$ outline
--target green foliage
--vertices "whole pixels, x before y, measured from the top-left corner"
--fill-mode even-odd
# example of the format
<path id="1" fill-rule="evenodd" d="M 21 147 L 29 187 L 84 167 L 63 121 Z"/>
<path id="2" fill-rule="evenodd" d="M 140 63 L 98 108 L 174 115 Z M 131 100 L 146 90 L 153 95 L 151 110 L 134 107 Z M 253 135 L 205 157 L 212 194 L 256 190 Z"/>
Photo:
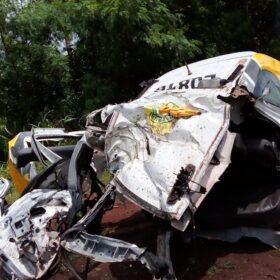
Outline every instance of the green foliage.
<path id="1" fill-rule="evenodd" d="M 139 93 L 138 85 L 141 81 L 155 77 L 170 69 L 182 65 L 186 59 L 189 62 L 219 54 L 245 50 L 254 50 L 280 57 L 279 20 L 280 9 L 278 0 L 257 1 L 192 0 L 188 1 L 178 0 L 171 1 L 163 0 L 110 0 L 106 1 L 96 0 L 30 0 L 27 5 L 21 5 L 21 1 L 15 0 L 0 1 L 0 119 L 2 124 L 14 133 L 26 129 L 35 124 L 50 126 L 66 126 L 70 128 L 81 123 L 81 119 L 90 111 L 109 103 L 113 103 L 131 99 Z"/>
<path id="2" fill-rule="evenodd" d="M 0 119 L 0 162 L 6 160 L 8 155 L 8 142 L 11 138 L 12 136 L 11 132 L 8 131 L 7 128 Z M 0 173 L 1 171 L 3 169 L 1 165 Z"/>
<path id="3" fill-rule="evenodd" d="M 10 178 L 8 167 L 6 162 L 4 162 L 0 161 L 0 177 L 3 177 L 7 179 L 11 179 Z"/>
<path id="4" fill-rule="evenodd" d="M 233 1 L 217 0 L 211 0 L 207 1 L 201 0 L 190 0 L 186 5 L 184 0 L 174 0 L 172 6 L 173 11 L 179 11 L 185 15 L 184 19 L 185 23 L 188 27 L 188 34 L 191 38 L 195 38 L 201 42 L 202 57 L 234 52 L 250 50 L 267 53 L 275 56 L 275 51 L 273 52 L 270 46 L 270 42 L 276 35 L 279 31 L 279 24 L 277 28 L 277 23 L 280 19 L 280 10 L 279 1 L 275 0 L 269 0 L 265 1 L 259 0 L 250 0 L 246 1 L 240 0 Z"/>
<path id="5" fill-rule="evenodd" d="M 137 85 L 144 79 L 156 76 L 161 72 L 178 65 L 182 62 L 185 55 L 192 57 L 199 52 L 199 42 L 195 40 L 187 40 L 186 34 L 181 15 L 177 13 L 171 13 L 167 4 L 159 0 L 147 1 L 131 0 L 101 1 L 83 0 L 30 1 L 27 6 L 20 7 L 17 0 L 1 3 L 0 22 L 0 49 L 1 53 L 0 62 L 0 105 L 3 109 L 0 113 L 8 120 L 7 125 L 12 131 L 17 131 L 37 122 L 51 111 L 49 118 L 51 122 L 69 116 L 70 120 L 109 102 L 117 102 L 129 99 L 137 94 L 138 90 Z"/>
<path id="6" fill-rule="evenodd" d="M 92 27 L 76 31 L 80 39 L 75 53 L 80 70 L 83 91 L 87 110 L 104 105 L 109 102 L 117 102 L 133 98 L 139 90 L 138 85 L 142 80 L 155 76 L 166 70 L 176 66 L 183 62 L 185 55 L 192 56 L 199 51 L 196 41 L 187 39 L 180 15 L 171 13 L 167 5 L 158 0 L 148 1 L 130 0 L 132 1 L 117 0 L 119 1 L 82 1 L 84 10 L 83 17 L 85 27 Z"/>
<path id="7" fill-rule="evenodd" d="M 7 163 L 5 162 L 0 162 L 0 177 L 3 177 L 11 181 L 11 187 L 10 191 L 6 197 L 6 198 L 9 204 L 15 201 L 20 195 L 15 186 L 12 184 Z"/>
<path id="8" fill-rule="evenodd" d="M 12 15 L 8 9 L 5 14 L 1 13 L 1 25 L 0 29 L 2 58 L 0 61 L 0 69 L 1 73 L 0 82 L 0 89 L 1 101 L 0 105 L 3 109 L 0 114 L 7 119 L 6 126 L 14 131 L 20 130 L 27 124 L 37 120 L 39 115 L 47 110 L 56 106 L 57 101 L 63 97 L 68 87 L 69 79 L 69 69 L 67 57 L 62 55 L 58 50 L 53 47 L 50 37 L 50 30 L 44 29 L 46 23 L 42 20 L 43 24 L 40 24 L 40 15 L 30 9 L 26 8 L 21 10 L 16 10 L 16 15 Z M 24 11 L 28 11 L 27 16 Z"/>

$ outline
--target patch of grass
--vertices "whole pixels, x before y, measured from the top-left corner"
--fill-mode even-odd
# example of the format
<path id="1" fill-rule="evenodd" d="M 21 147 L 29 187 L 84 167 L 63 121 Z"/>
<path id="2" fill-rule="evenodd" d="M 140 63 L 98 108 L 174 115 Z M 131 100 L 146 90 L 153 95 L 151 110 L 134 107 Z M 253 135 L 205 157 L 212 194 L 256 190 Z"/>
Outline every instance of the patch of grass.
<path id="1" fill-rule="evenodd" d="M 101 179 L 102 183 L 106 185 L 107 184 L 111 181 L 112 178 L 108 169 L 106 169 L 103 171 L 100 181 Z"/>
<path id="2" fill-rule="evenodd" d="M 12 137 L 12 133 L 9 131 L 8 130 L 5 124 L 5 122 L 4 120 L 0 118 L 0 160 L 2 160 L 6 159 L 8 152 L 8 142 Z"/>
<path id="3" fill-rule="evenodd" d="M 7 163 L 5 162 L 0 162 L 0 176 L 10 180 L 10 176 Z"/>
<path id="4" fill-rule="evenodd" d="M 17 191 L 16 187 L 12 184 L 10 191 L 10 192 L 6 197 L 7 202 L 10 204 L 12 203 L 20 197 L 20 193 Z"/>
<path id="5" fill-rule="evenodd" d="M 13 183 L 12 183 L 9 171 L 8 164 L 5 162 L 0 162 L 0 176 L 5 178 L 9 180 L 11 184 L 11 188 L 9 193 L 6 197 L 6 201 L 7 200 L 9 204 L 10 203 L 14 202 L 20 195 Z"/>
<path id="6" fill-rule="evenodd" d="M 215 275 L 221 271 L 220 268 L 219 268 L 215 265 L 213 265 L 208 269 L 207 274 L 209 277 L 210 278 L 215 277 Z"/>
<path id="7" fill-rule="evenodd" d="M 280 249 L 272 249 L 271 253 L 270 254 L 270 255 L 278 257 L 280 257 Z"/>

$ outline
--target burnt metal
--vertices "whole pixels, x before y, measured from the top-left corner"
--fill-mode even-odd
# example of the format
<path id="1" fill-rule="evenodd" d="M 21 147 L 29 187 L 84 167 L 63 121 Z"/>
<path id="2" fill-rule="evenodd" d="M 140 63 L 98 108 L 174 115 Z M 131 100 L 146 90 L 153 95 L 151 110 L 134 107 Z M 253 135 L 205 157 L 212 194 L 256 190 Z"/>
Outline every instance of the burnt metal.
<path id="1" fill-rule="evenodd" d="M 190 164 L 185 168 L 182 167 L 178 175 L 175 183 L 168 197 L 167 202 L 167 203 L 172 204 L 176 202 L 178 200 L 186 193 L 190 193 L 191 191 L 189 185 L 191 179 L 195 171 L 195 166 L 191 164 Z"/>

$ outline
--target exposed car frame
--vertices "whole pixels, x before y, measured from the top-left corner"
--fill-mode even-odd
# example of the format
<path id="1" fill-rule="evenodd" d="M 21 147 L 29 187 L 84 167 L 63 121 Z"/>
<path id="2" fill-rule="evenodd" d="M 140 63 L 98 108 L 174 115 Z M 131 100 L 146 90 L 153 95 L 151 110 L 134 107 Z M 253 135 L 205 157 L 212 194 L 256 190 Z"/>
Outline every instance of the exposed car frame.
<path id="1" fill-rule="evenodd" d="M 280 219 L 280 80 L 280 62 L 268 56 L 252 52 L 242 52 L 204 60 L 171 71 L 148 84 L 140 97 L 132 102 L 106 106 L 89 114 L 85 131 L 67 133 L 61 129 L 35 129 L 31 132 L 20 133 L 9 144 L 9 162 L 12 178 L 22 196 L 12 205 L 7 205 L 4 198 L 7 193 L 8 183 L 3 178 L 1 182 L 0 253 L 1 270 L 7 280 L 11 274 L 14 279 L 38 279 L 48 272 L 54 264 L 60 249 L 65 262 L 78 279 L 82 279 L 69 263 L 65 249 L 101 262 L 115 262 L 137 260 L 143 263 L 156 277 L 164 279 L 176 279 L 170 255 L 170 239 L 174 230 L 181 231 L 187 240 L 193 233 L 194 223 L 196 235 L 206 238 L 235 242 L 243 236 L 255 237 L 274 247 L 280 247 L 279 223 Z M 164 221 L 164 226 L 158 221 L 160 247 L 155 255 L 147 250 L 123 241 L 99 235 L 97 230 L 104 213 L 112 209 L 116 193 L 120 193 L 146 211 Z M 106 167 L 112 175 L 111 181 L 106 185 L 101 182 L 100 175 Z M 62 146 L 50 144 L 67 138 L 76 139 L 78 144 Z M 42 172 L 37 171 L 34 161 L 39 161 L 43 167 Z M 26 204 L 25 209 L 19 208 Z"/>

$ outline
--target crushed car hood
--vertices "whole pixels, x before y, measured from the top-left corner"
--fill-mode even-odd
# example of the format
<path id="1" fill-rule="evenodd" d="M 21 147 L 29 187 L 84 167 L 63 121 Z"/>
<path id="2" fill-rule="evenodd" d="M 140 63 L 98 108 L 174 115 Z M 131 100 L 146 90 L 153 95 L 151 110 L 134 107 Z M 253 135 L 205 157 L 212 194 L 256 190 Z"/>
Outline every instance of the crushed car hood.
<path id="1" fill-rule="evenodd" d="M 110 171 L 115 174 L 112 182 L 122 194 L 143 208 L 157 216 L 171 220 L 174 227 L 184 230 L 190 221 L 190 214 L 187 209 L 197 207 L 230 163 L 230 155 L 235 135 L 228 131 L 230 112 L 230 106 L 217 97 L 222 96 L 227 97 L 236 85 L 236 79 L 239 75 L 240 70 L 246 66 L 254 53 L 248 52 L 223 56 L 188 65 L 189 71 L 185 66 L 169 72 L 155 81 L 141 97 L 131 102 L 118 105 L 109 105 L 101 111 L 102 122 L 106 122 L 111 117 L 105 140 L 105 154 Z M 180 192 L 180 183 L 185 176 L 188 182 L 187 191 Z M 214 154 L 218 159 L 220 164 L 216 166 L 210 164 Z M 93 117 L 97 112 L 93 112 L 89 118 Z"/>

